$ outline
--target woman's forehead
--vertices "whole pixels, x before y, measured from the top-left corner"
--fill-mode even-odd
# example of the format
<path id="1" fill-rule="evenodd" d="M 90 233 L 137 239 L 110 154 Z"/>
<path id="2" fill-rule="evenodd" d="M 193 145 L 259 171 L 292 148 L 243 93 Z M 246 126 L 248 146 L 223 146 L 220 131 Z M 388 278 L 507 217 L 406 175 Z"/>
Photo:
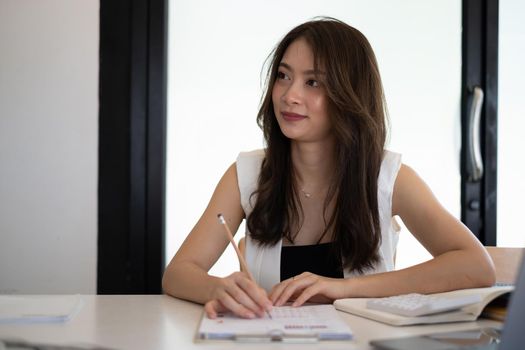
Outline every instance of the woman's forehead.
<path id="1" fill-rule="evenodd" d="M 283 58 L 284 59 L 288 57 L 296 56 L 300 56 L 304 58 L 314 59 L 313 58 L 313 53 L 310 44 L 303 38 L 298 38 L 290 43 L 290 44 L 285 51 Z"/>
<path id="2" fill-rule="evenodd" d="M 311 46 L 306 39 L 302 38 L 298 38 L 291 43 L 287 48 L 284 53 L 280 63 L 281 66 L 284 66 L 289 69 L 301 71 L 314 71 L 315 59 Z"/>

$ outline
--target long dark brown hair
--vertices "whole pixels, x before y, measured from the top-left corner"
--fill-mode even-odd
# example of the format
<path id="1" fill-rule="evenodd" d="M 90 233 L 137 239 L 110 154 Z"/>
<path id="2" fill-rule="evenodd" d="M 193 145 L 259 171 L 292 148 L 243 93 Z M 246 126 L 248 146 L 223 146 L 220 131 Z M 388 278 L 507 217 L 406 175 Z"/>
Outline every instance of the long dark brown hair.
<path id="1" fill-rule="evenodd" d="M 326 227 L 321 237 L 331 229 L 334 252 L 342 258 L 344 267 L 361 273 L 379 261 L 378 248 L 381 241 L 380 220 L 378 206 L 378 177 L 382 160 L 387 128 L 387 116 L 383 90 L 375 56 L 367 39 L 356 29 L 336 19 L 324 17 L 301 24 L 289 32 L 272 52 L 266 80 L 266 88 L 257 117 L 257 122 L 263 131 L 266 144 L 265 157 L 261 167 L 257 190 L 251 195 L 257 198 L 252 212 L 247 219 L 247 226 L 253 239 L 264 245 L 274 245 L 284 236 L 292 242 L 302 224 L 300 217 L 302 211 L 296 186 L 289 139 L 283 135 L 277 122 L 272 101 L 272 92 L 278 72 L 278 67 L 286 50 L 291 43 L 300 38 L 306 40 L 314 54 L 314 68 L 317 72 L 321 66 L 326 75 L 324 82 L 328 105 L 328 112 L 336 142 L 334 158 L 336 166 L 324 205 L 325 215 L 330 202 L 334 202 L 333 211 L 325 222 Z M 296 232 L 292 232 L 292 227 L 297 227 Z"/>

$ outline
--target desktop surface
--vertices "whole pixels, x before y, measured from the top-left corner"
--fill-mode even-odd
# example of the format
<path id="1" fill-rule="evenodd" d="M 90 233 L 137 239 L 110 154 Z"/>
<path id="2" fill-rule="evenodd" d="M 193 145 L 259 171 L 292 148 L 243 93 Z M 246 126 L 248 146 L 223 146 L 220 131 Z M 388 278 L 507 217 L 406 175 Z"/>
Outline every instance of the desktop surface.
<path id="1" fill-rule="evenodd" d="M 77 315 L 66 323 L 18 324 L 0 324 L 0 339 L 16 339 L 53 344 L 86 345 L 94 345 L 116 349 L 128 350 L 201 349 L 211 349 L 246 348 L 246 344 L 224 341 L 196 341 L 195 336 L 203 311 L 203 306 L 164 295 L 86 295 L 82 297 L 84 304 Z M 250 344 L 250 350 L 292 348 L 302 349 L 306 347 L 310 349 L 373 349 L 369 344 L 370 340 L 382 339 L 487 327 L 501 327 L 501 322 L 486 320 L 445 324 L 395 327 L 345 313 L 339 312 L 344 321 L 348 323 L 354 334 L 353 341 L 327 341 L 314 344 L 292 344 L 272 343 Z"/>

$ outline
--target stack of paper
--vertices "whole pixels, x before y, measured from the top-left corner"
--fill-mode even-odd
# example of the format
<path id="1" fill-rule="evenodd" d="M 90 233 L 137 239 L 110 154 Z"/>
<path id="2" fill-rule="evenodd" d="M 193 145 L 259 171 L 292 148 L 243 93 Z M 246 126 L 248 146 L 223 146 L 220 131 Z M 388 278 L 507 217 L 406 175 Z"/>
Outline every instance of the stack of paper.
<path id="1" fill-rule="evenodd" d="M 50 323 L 65 322 L 69 320 L 79 311 L 82 306 L 82 298 L 78 295 L 59 295 L 37 296 L 24 296 L 0 295 L 0 323 Z"/>

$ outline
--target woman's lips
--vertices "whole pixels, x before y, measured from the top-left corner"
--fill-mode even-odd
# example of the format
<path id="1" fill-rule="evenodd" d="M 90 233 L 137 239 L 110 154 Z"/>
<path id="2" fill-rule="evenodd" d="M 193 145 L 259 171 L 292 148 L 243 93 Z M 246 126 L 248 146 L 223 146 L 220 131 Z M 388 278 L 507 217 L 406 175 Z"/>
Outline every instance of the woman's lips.
<path id="1" fill-rule="evenodd" d="M 306 118 L 306 116 L 294 113 L 286 112 L 282 112 L 283 119 L 284 119 L 287 121 L 298 121 L 302 120 Z"/>

